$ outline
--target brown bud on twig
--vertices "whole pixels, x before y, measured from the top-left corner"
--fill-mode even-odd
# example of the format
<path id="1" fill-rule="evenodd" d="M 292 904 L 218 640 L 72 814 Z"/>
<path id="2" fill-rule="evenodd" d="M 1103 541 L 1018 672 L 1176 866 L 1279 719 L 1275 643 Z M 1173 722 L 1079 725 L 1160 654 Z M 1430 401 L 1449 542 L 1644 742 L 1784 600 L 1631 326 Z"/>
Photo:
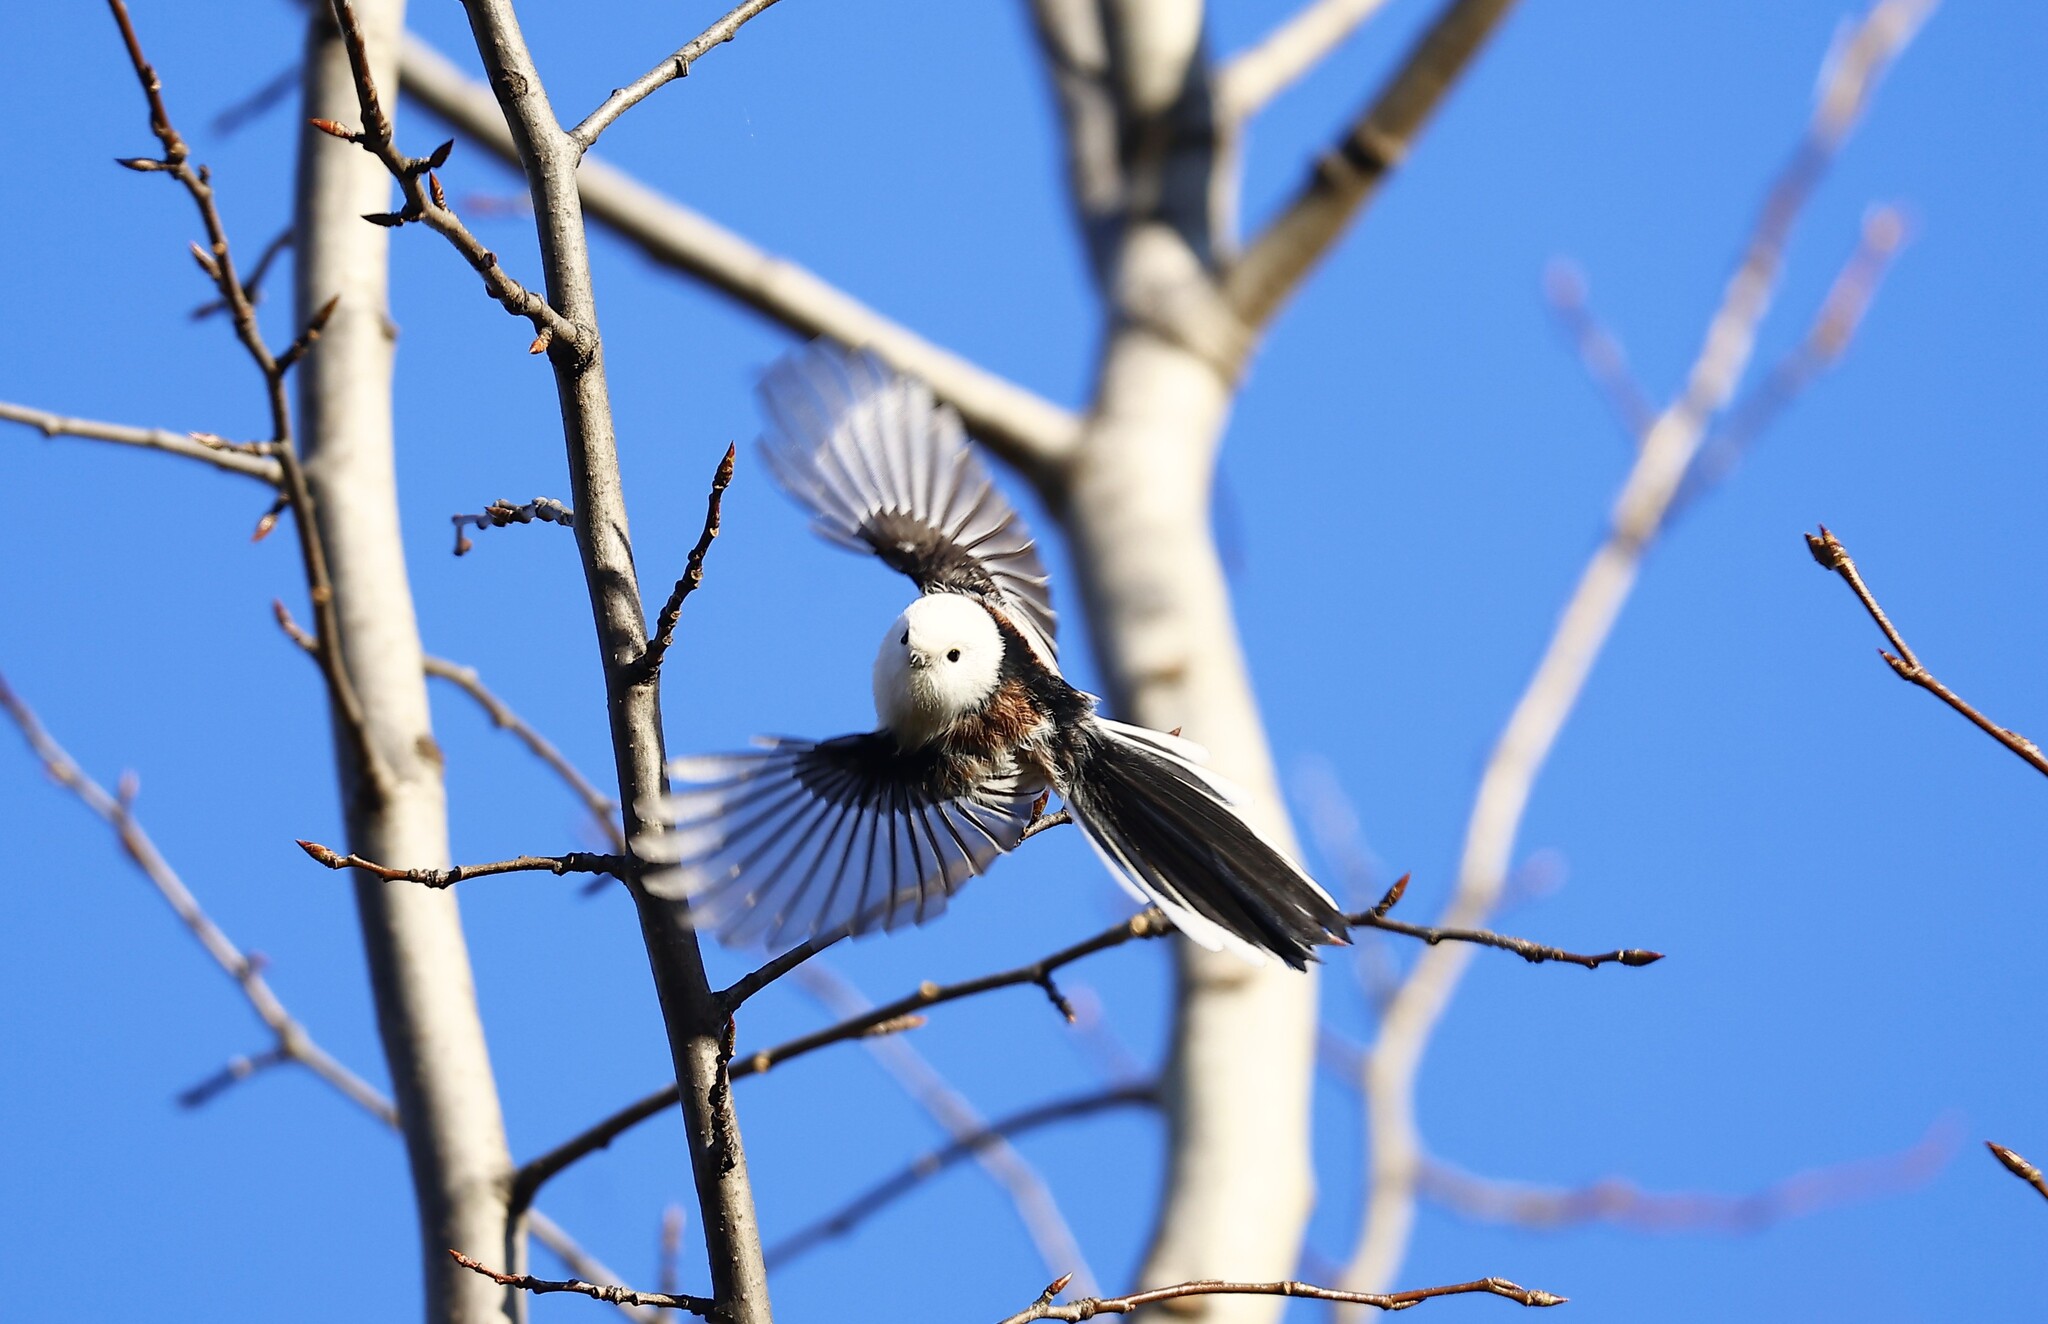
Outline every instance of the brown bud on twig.
<path id="1" fill-rule="evenodd" d="M 447 206 L 446 196 L 437 174 L 430 170 L 428 176 L 431 197 L 436 207 L 446 210 Z"/>
<path id="2" fill-rule="evenodd" d="M 543 328 L 529 344 L 528 353 L 532 355 L 537 355 L 545 353 L 553 341 L 553 332 L 551 328 Z"/>
<path id="3" fill-rule="evenodd" d="M 360 134 L 335 121 L 321 118 L 309 119 L 311 126 L 333 137 L 352 143 L 360 142 Z"/>
<path id="4" fill-rule="evenodd" d="M 387 228 L 394 228 L 404 225 L 409 218 L 402 213 L 392 212 L 385 213 L 372 213 L 364 214 L 361 218 L 373 224 Z"/>
<path id="5" fill-rule="evenodd" d="M 163 161 L 154 158 L 138 157 L 136 158 L 116 158 L 116 164 L 131 170 L 144 173 L 161 171 L 168 168 Z"/>
<path id="6" fill-rule="evenodd" d="M 437 169 L 444 165 L 449 158 L 456 141 L 451 138 L 438 146 L 426 159 L 425 163 L 428 169 Z"/>
<path id="7" fill-rule="evenodd" d="M 192 242 L 188 247 L 195 260 L 207 276 L 214 281 L 219 281 L 221 276 L 220 269 L 213 257 L 196 242 Z"/>
<path id="8" fill-rule="evenodd" d="M 282 513 L 288 508 L 289 500 L 286 496 L 280 496 L 259 520 L 250 539 L 251 543 L 263 541 L 275 528 Z"/>

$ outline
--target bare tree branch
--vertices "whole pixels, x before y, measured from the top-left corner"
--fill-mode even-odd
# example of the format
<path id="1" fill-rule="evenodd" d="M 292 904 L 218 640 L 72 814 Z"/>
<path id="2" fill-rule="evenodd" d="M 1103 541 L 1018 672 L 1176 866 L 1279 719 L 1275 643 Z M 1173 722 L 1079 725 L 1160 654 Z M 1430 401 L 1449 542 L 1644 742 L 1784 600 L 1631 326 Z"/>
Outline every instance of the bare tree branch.
<path id="1" fill-rule="evenodd" d="M 392 773 L 369 737 L 364 710 L 342 656 L 332 582 L 310 488 L 296 448 L 286 379 L 293 362 L 317 333 L 323 318 L 316 313 L 285 356 L 274 355 L 264 340 L 247 287 L 239 276 L 207 168 L 193 165 L 187 145 L 169 118 L 159 77 L 146 58 L 124 0 L 108 2 L 149 109 L 151 130 L 161 146 L 161 158 L 126 158 L 119 163 L 143 173 L 167 173 L 182 186 L 195 204 L 208 238 L 208 248 L 192 247 L 193 256 L 227 308 L 236 336 L 263 379 L 272 428 L 271 451 L 278 464 L 277 484 L 294 511 L 303 570 L 315 617 L 317 654 L 344 736 L 363 769 L 364 791 L 374 799 L 388 793 Z"/>
<path id="2" fill-rule="evenodd" d="M 464 0 L 493 95 L 531 193 L 549 298 L 538 310 L 501 296 L 506 308 L 532 318 L 540 334 L 532 348 L 547 351 L 557 388 L 580 555 L 598 641 L 626 839 L 638 832 L 637 806 L 654 801 L 666 787 L 658 682 L 636 671 L 649 639 L 632 552 L 577 179 L 581 150 L 556 119 L 510 0 Z M 771 1309 L 751 1188 L 725 1070 L 729 1021 L 708 984 L 686 902 L 656 897 L 630 882 L 668 1037 L 686 1128 L 713 1293 L 724 1324 L 768 1324 Z M 423 213 L 418 177 L 438 161 L 411 162 L 394 151 L 348 0 L 332 0 L 356 76 L 366 128 L 355 138 L 374 149 L 407 191 L 410 212 Z"/>
<path id="3" fill-rule="evenodd" d="M 1216 78 L 1217 96 L 1227 119 L 1238 122 L 1255 115 L 1278 95 L 1294 85 L 1337 50 L 1360 27 L 1383 8 L 1387 0 L 1309 0 L 1251 47 L 1225 61 Z"/>
<path id="4" fill-rule="evenodd" d="M 537 521 L 554 523 L 566 527 L 574 528 L 574 514 L 570 509 L 552 498 L 539 497 L 523 505 L 516 505 L 504 500 L 495 501 L 478 514 L 457 514 L 450 517 L 455 531 L 454 555 L 462 556 L 472 549 L 473 544 L 463 531 L 467 528 L 507 527 L 514 524 L 525 524 Z"/>
<path id="5" fill-rule="evenodd" d="M 484 685 L 476 669 L 430 655 L 423 659 L 426 675 L 450 682 L 474 700 L 496 727 L 509 732 L 554 772 L 577 797 L 606 834 L 617 851 L 623 853 L 627 846 L 618 823 L 619 804 L 592 784 L 559 750 Z"/>
<path id="6" fill-rule="evenodd" d="M 156 889 L 201 947 L 239 988 L 254 1013 L 276 1040 L 269 1056 L 303 1065 L 353 1102 L 392 1126 L 396 1124 L 396 1110 L 378 1091 L 323 1050 L 285 1008 L 265 980 L 260 962 L 244 952 L 213 922 L 134 816 L 133 807 L 137 786 L 131 775 L 124 778 L 118 795 L 110 794 L 87 774 L 49 734 L 33 712 L 0 675 L 0 708 L 11 718 L 46 771 L 112 829 L 125 855 Z M 209 1081 L 199 1102 L 218 1093 L 229 1082 Z M 266 1065 L 251 1059 L 249 1070 L 229 1071 L 237 1081 Z"/>
<path id="7" fill-rule="evenodd" d="M 1052 1303 L 1068 1282 L 1064 1277 L 1050 1284 L 1033 1305 L 1003 1320 L 999 1324 L 1028 1324 L 1039 1320 L 1083 1321 L 1105 1314 L 1126 1314 L 1157 1303 L 1214 1295 L 1297 1297 L 1369 1307 L 1390 1311 L 1407 1309 L 1433 1298 L 1470 1294 L 1488 1294 L 1503 1297 L 1529 1307 L 1547 1307 L 1565 1304 L 1568 1298 L 1521 1286 L 1500 1278 L 1489 1278 L 1463 1283 L 1384 1294 L 1345 1291 L 1294 1281 L 1250 1283 L 1207 1280 L 1183 1283 L 1112 1298 L 1088 1298 L 1062 1305 Z"/>
<path id="8" fill-rule="evenodd" d="M 616 90 L 567 134 L 582 151 L 587 151 L 607 127 L 626 111 L 669 82 L 688 75 L 692 64 L 715 46 L 732 40 L 744 24 L 774 4 L 777 0 L 745 0 L 709 28 L 630 84 Z"/>
<path id="9" fill-rule="evenodd" d="M 709 494 L 706 513 L 699 539 L 687 556 L 685 572 L 677 581 L 657 620 L 656 628 L 637 664 L 643 673 L 650 675 L 658 670 L 674 639 L 684 602 L 702 583 L 704 561 L 710 547 L 721 531 L 722 498 L 734 475 L 736 445 L 730 444 L 715 472 Z"/>
<path id="10" fill-rule="evenodd" d="M 707 1298 L 635 1291 L 631 1289 L 576 1280 L 558 1281 L 541 1279 L 528 1274 L 504 1273 L 451 1249 L 449 1255 L 465 1268 L 505 1286 L 537 1294 L 562 1293 L 582 1294 L 607 1303 L 681 1310 L 706 1318 L 714 1318 L 718 1311 L 717 1303 Z"/>
<path id="11" fill-rule="evenodd" d="M 1247 325 L 1264 326 L 1345 231 L 1353 217 L 1400 162 L 1432 114 L 1512 6 L 1514 0 L 1449 0 L 1396 72 L 1330 151 L 1318 160 L 1304 184 L 1226 273 L 1223 291 Z"/>
<path id="12" fill-rule="evenodd" d="M 1728 412 L 1727 416 L 1703 445 L 1673 504 L 1681 514 L 1697 496 L 1726 479 L 1753 443 L 1817 379 L 1836 364 L 1849 345 L 1906 238 L 1905 219 L 1892 207 L 1877 207 L 1866 216 L 1858 248 L 1837 275 L 1807 331 L 1798 344 L 1766 372 L 1760 385 Z"/>
<path id="13" fill-rule="evenodd" d="M 1645 389 L 1630 370 L 1622 343 L 1594 315 L 1589 303 L 1585 274 L 1574 264 L 1561 260 L 1552 262 L 1543 276 L 1546 302 L 1564 333 L 1569 337 L 1587 375 L 1608 404 L 1631 441 L 1639 444 L 1658 414 Z"/>
<path id="14" fill-rule="evenodd" d="M 1847 550 L 1824 525 L 1817 534 L 1804 535 L 1810 552 L 1818 565 L 1839 575 L 1857 597 L 1897 652 L 1879 649 L 1880 655 L 1900 678 L 1931 693 L 2035 769 L 2048 776 L 2048 760 L 2035 742 L 2012 730 L 1997 725 L 1936 678 L 1921 663 L 1870 592 Z"/>
<path id="15" fill-rule="evenodd" d="M 2009 1148 L 1987 1141 L 1986 1146 L 1999 1163 L 2009 1171 L 2032 1187 L 2045 1198 L 2048 1198 L 2048 1178 L 2044 1178 L 2043 1170 Z"/>
<path id="16" fill-rule="evenodd" d="M 66 436 L 145 448 L 200 461 L 226 471 L 261 480 L 274 487 L 282 483 L 282 468 L 268 448 L 272 443 L 250 443 L 245 445 L 266 448 L 254 451 L 235 443 L 222 443 L 211 434 L 177 432 L 159 428 L 144 428 L 63 416 L 22 405 L 0 402 L 0 419 L 35 428 L 47 438 Z"/>
<path id="17" fill-rule="evenodd" d="M 1552 1188 L 1482 1179 L 1435 1159 L 1425 1159 L 1419 1172 L 1419 1195 L 1466 1218 L 1482 1222 L 1548 1230 L 1569 1226 L 1598 1224 L 1656 1233 L 1690 1232 L 1745 1233 L 1831 1208 L 1861 1203 L 1924 1186 L 1947 1165 L 1959 1146 L 1960 1128 L 1952 1118 L 1937 1121 L 1917 1143 L 1898 1153 L 1813 1168 L 1793 1175 L 1760 1190 L 1739 1195 L 1698 1192 L 1650 1192 L 1625 1179 L 1610 1178 L 1576 1188 Z"/>
<path id="18" fill-rule="evenodd" d="M 483 279 L 487 293 L 510 313 L 530 321 L 536 332 L 535 352 L 557 343 L 565 352 L 581 353 L 576 325 L 556 311 L 543 296 L 526 288 L 501 268 L 496 257 L 446 205 L 444 194 L 432 172 L 445 163 L 453 142 L 445 143 L 425 158 L 410 157 L 398 149 L 371 72 L 365 40 L 351 5 L 338 3 L 333 9 L 355 73 L 362 127 L 354 131 L 330 120 L 314 125 L 332 136 L 358 145 L 381 162 L 398 183 L 406 203 L 400 212 L 367 215 L 366 221 L 393 227 L 418 219 L 442 235 Z"/>
<path id="19" fill-rule="evenodd" d="M 866 1220 L 940 1174 L 977 1155 L 998 1140 L 1010 1140 L 1054 1124 L 1130 1108 L 1158 1106 L 1156 1088 L 1150 1085 L 1130 1085 L 1080 1094 L 1023 1109 L 989 1123 L 915 1159 L 831 1213 L 795 1231 L 767 1248 L 765 1258 L 772 1269 L 784 1265 L 826 1242 L 848 1234 Z"/>
<path id="20" fill-rule="evenodd" d="M 1095 1295 L 1098 1281 L 1078 1240 L 1045 1179 L 1002 1133 L 992 1132 L 986 1119 L 928 1060 L 900 1036 L 871 1037 L 864 1046 L 915 1103 L 959 1144 L 967 1145 L 969 1155 L 1004 1192 L 1041 1259 L 1055 1275 L 1066 1270 L 1082 1294 Z M 812 962 L 796 972 L 797 981 L 832 1013 L 843 1018 L 866 1013 L 873 1005 L 855 985 L 822 962 Z"/>
<path id="21" fill-rule="evenodd" d="M 599 159 L 586 156 L 574 174 L 587 215 L 635 246 L 656 263 L 682 271 L 803 337 L 828 336 L 849 345 L 868 347 L 893 366 L 928 383 L 938 396 L 958 410 L 974 436 L 1047 491 L 1078 445 L 1080 420 L 1071 412 L 931 342 L 874 311 L 802 267 L 764 251 Z M 519 153 L 492 94 L 415 35 L 407 34 L 401 57 L 402 91 L 478 145 L 516 166 Z"/>
<path id="22" fill-rule="evenodd" d="M 1613 508 L 1608 535 L 1587 565 L 1485 767 L 1466 832 L 1458 879 L 1445 917 L 1448 927 L 1477 926 L 1496 905 L 1504 888 L 1519 827 L 1539 773 L 1635 583 L 1644 552 L 1662 528 L 1713 418 L 1729 401 L 1750 359 L 1759 323 L 1768 307 L 1790 228 L 1885 68 L 1908 41 L 1926 7 L 1925 0 L 1879 0 L 1844 44 L 1799 146 L 1775 179 L 1681 392 L 1649 428 Z M 1449 945 L 1424 951 L 1388 1008 L 1366 1072 L 1370 1173 L 1366 1221 L 1347 1271 L 1348 1282 L 1368 1288 L 1393 1280 L 1413 1227 L 1415 1186 L 1423 1152 L 1415 1117 L 1415 1083 L 1422 1055 L 1470 959 L 1470 947 Z"/>
<path id="23" fill-rule="evenodd" d="M 297 844 L 317 862 L 332 870 L 355 869 L 384 880 L 414 883 L 439 890 L 473 878 L 517 872 L 546 872 L 558 876 L 569 873 L 607 873 L 624 878 L 638 875 L 634 862 L 627 857 L 576 852 L 554 857 L 524 856 L 482 864 L 456 866 L 444 869 L 388 867 L 352 854 L 344 856 L 316 842 L 298 839 Z"/>
<path id="24" fill-rule="evenodd" d="M 1433 947 L 1445 941 L 1492 947 L 1517 954 L 1530 963 L 1563 962 L 1592 969 L 1611 962 L 1632 967 L 1647 966 L 1663 959 L 1663 953 L 1641 949 L 1619 949 L 1596 955 L 1583 955 L 1486 930 L 1463 928 L 1444 928 L 1409 924 L 1387 918 L 1387 912 L 1403 897 L 1410 877 L 1404 873 L 1372 910 L 1345 915 L 1346 923 L 1354 927 L 1374 928 L 1418 939 Z"/>

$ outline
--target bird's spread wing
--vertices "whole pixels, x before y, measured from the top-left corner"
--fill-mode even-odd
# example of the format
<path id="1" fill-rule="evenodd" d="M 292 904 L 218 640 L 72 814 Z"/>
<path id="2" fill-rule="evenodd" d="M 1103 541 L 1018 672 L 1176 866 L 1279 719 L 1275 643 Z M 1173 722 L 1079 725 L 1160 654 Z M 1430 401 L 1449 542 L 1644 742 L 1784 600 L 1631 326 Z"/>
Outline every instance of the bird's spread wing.
<path id="1" fill-rule="evenodd" d="M 937 404 L 925 384 L 894 372 L 871 354 L 819 341 L 779 361 L 763 378 L 759 392 L 769 424 L 761 445 L 769 467 L 782 487 L 814 513 L 817 531 L 845 547 L 871 552 L 930 592 L 962 592 L 978 596 L 1004 611 L 1048 663 L 1054 662 L 1055 621 L 1046 577 L 1031 537 L 1013 508 L 995 488 L 953 409 Z"/>
<path id="2" fill-rule="evenodd" d="M 773 738 L 751 753 L 677 759 L 670 772 L 683 785 L 645 816 L 672 827 L 634 843 L 643 859 L 675 866 L 647 876 L 646 886 L 660 896 L 688 896 L 697 923 L 732 946 L 781 945 L 796 939 L 921 924 L 942 913 L 951 894 L 1019 841 L 1031 818 L 1037 788 L 1006 778 L 963 789 L 932 753 L 900 753 L 888 735 L 876 732 L 819 742 Z"/>

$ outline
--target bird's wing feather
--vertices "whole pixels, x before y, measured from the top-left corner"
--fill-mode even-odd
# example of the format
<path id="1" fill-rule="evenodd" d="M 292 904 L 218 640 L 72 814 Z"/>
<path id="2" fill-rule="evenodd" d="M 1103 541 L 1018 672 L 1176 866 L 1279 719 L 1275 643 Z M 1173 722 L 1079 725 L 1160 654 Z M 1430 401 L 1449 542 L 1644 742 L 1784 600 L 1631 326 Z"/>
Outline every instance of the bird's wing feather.
<path id="1" fill-rule="evenodd" d="M 642 859 L 674 866 L 648 875 L 646 886 L 658 895 L 688 897 L 696 922 L 733 946 L 781 945 L 796 939 L 922 924 L 942 913 L 951 895 L 1017 843 L 1030 820 L 1037 790 L 1008 777 L 965 789 L 949 784 L 936 755 L 899 752 L 890 736 L 877 732 L 818 742 L 776 738 L 754 752 L 676 760 L 670 772 L 683 786 L 648 809 L 647 819 L 667 826 L 634 843 Z"/>
<path id="2" fill-rule="evenodd" d="M 1056 620 L 1042 563 L 1022 520 L 990 480 L 955 411 L 936 402 L 925 384 L 894 372 L 873 355 L 820 341 L 783 358 L 764 377 L 758 390 L 769 423 L 761 447 L 768 467 L 782 487 L 815 514 L 814 527 L 828 539 L 850 549 L 870 552 L 915 581 L 924 592 L 962 592 L 979 597 L 1003 610 L 1048 664 L 1055 662 Z"/>

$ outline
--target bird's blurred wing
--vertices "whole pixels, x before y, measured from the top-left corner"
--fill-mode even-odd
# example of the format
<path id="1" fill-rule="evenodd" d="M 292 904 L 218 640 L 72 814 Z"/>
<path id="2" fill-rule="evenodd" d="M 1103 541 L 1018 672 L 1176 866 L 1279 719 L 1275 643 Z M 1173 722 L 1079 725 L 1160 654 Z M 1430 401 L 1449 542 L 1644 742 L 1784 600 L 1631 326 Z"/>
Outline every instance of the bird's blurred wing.
<path id="1" fill-rule="evenodd" d="M 848 351 L 822 339 L 780 360 L 763 378 L 758 391 L 769 423 L 761 442 L 764 458 L 780 485 L 815 515 L 815 527 L 827 538 L 851 549 L 871 552 L 930 592 L 965 592 L 1002 609 L 1049 665 L 1055 662 L 1056 623 L 1043 566 L 1022 520 L 994 485 L 966 435 L 957 412 L 936 402 L 925 384 L 897 373 L 867 351 Z"/>
<path id="2" fill-rule="evenodd" d="M 777 738 L 748 753 L 680 759 L 671 764 L 671 775 L 684 785 L 642 813 L 647 822 L 663 825 L 634 843 L 642 859 L 673 866 L 648 875 L 644 884 L 657 895 L 688 897 L 696 923 L 732 946 L 782 945 L 797 939 L 921 924 L 941 914 L 953 892 L 1017 844 L 1030 819 L 1038 788 L 1003 778 L 962 791 L 948 780 L 936 754 L 902 754 L 886 734 L 874 733 L 817 742 Z"/>

